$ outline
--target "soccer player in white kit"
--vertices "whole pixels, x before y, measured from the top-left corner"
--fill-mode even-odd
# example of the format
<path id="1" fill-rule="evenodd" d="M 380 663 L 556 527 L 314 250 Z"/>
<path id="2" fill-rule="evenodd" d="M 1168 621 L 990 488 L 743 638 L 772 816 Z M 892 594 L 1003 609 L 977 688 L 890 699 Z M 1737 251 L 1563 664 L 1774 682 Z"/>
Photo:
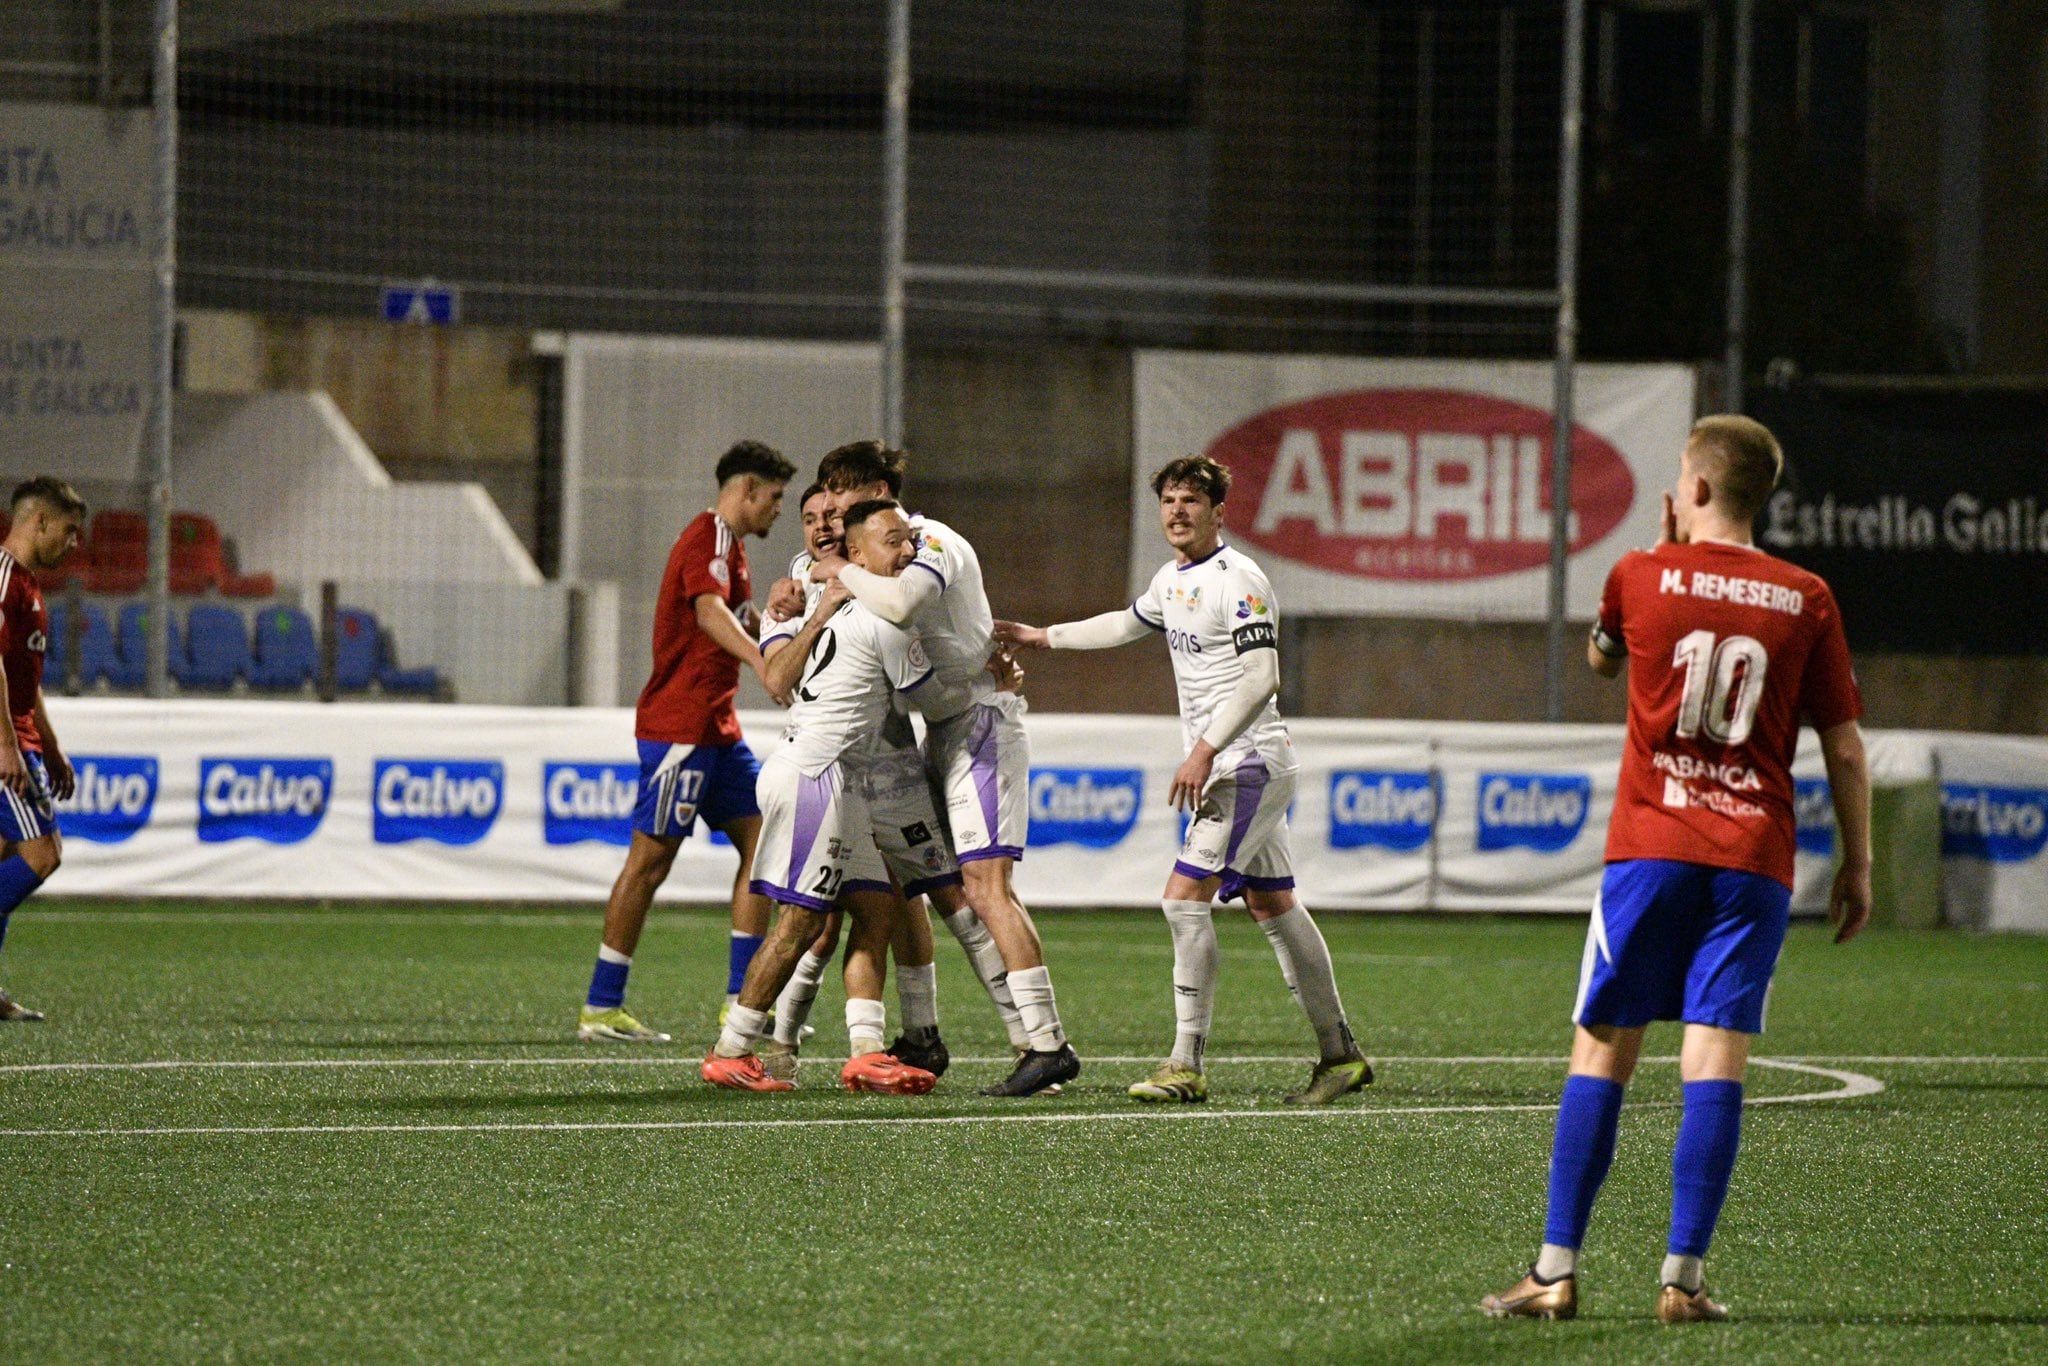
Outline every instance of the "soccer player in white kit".
<path id="1" fill-rule="evenodd" d="M 936 671 L 935 685 L 913 699 L 928 722 L 925 756 L 928 777 L 944 803 L 951 844 L 962 873 L 968 902 L 995 940 L 1029 1042 L 1010 1075 L 982 1094 L 1028 1097 L 1078 1077 L 1081 1065 L 1061 1026 L 1039 936 L 1013 885 L 1014 863 L 1021 858 L 1028 828 L 1029 753 L 1023 725 L 1024 699 L 997 689 L 986 668 L 994 648 L 992 618 L 977 554 L 951 527 L 918 515 L 910 519 L 919 548 L 910 569 L 895 579 L 827 558 L 812 569 L 813 578 L 840 581 L 856 599 L 886 621 L 915 627 Z M 900 497 L 906 457 L 874 440 L 840 446 L 820 464 L 819 479 L 838 494 Z"/>
<path id="2" fill-rule="evenodd" d="M 841 1073 L 846 1088 L 904 1095 L 928 1092 L 937 1080 L 930 1071 L 907 1066 L 883 1050 L 885 1012 L 880 996 L 898 899 L 873 837 L 864 765 L 895 691 L 914 692 L 934 683 L 934 673 L 916 637 L 880 619 L 833 587 L 819 605 L 831 614 L 810 648 L 786 729 L 763 768 L 757 791 L 763 819 L 752 888 L 779 904 L 777 924 L 756 955 L 717 1042 L 700 1071 L 713 1084 L 750 1091 L 792 1091 L 794 1083 L 767 1073 L 753 1048 L 769 1027 L 769 1011 L 807 947 L 815 942 L 835 902 L 847 908 L 853 922 L 846 964 L 847 1020 L 853 1055 Z M 883 576 L 900 574 L 917 554 L 909 526 L 893 501 L 858 504 L 845 517 L 845 535 L 854 561 Z"/>
<path id="3" fill-rule="evenodd" d="M 1227 900 L 1240 893 L 1274 949 L 1285 978 L 1315 1029 L 1321 1056 L 1304 1090 L 1286 1097 L 1290 1103 L 1321 1105 L 1371 1083 L 1373 1072 L 1353 1039 L 1341 1004 L 1326 943 L 1296 895 L 1286 814 L 1295 790 L 1297 762 L 1278 708 L 1278 612 L 1269 583 L 1254 561 L 1220 539 L 1230 472 L 1206 455 L 1172 461 L 1153 476 L 1163 530 L 1175 554 L 1130 608 L 1045 628 L 999 621 L 997 639 L 1035 648 L 1102 649 L 1164 633 L 1172 655 L 1187 755 L 1175 774 L 1168 800 L 1192 817 L 1161 900 L 1174 943 L 1175 1043 L 1171 1055 L 1128 1093 L 1147 1102 L 1201 1102 L 1209 1095 L 1203 1057 L 1212 1019 L 1218 955 L 1211 905 L 1219 890 Z"/>
<path id="4" fill-rule="evenodd" d="M 908 1064 L 943 1076 L 951 1058 L 939 1034 L 933 944 L 923 900 L 927 895 L 966 953 L 1017 1049 L 1029 1046 L 1004 978 L 1004 965 L 992 939 L 966 902 L 962 881 L 934 807 L 915 733 L 900 699 L 884 719 L 870 755 L 863 764 L 876 844 L 904 899 L 893 945 L 903 1026 L 887 1052 Z M 815 640 L 831 614 L 816 611 L 826 586 L 808 577 L 818 559 L 841 553 L 841 519 L 857 499 L 813 484 L 799 502 L 806 548 L 791 560 L 788 579 L 775 585 L 778 600 L 786 586 L 802 599 L 802 607 L 773 602 L 762 631 L 761 647 L 770 689 L 795 687 Z M 836 917 L 803 958 L 775 1006 L 775 1040 L 761 1051 L 768 1073 L 793 1079 L 807 1014 L 836 946 Z"/>

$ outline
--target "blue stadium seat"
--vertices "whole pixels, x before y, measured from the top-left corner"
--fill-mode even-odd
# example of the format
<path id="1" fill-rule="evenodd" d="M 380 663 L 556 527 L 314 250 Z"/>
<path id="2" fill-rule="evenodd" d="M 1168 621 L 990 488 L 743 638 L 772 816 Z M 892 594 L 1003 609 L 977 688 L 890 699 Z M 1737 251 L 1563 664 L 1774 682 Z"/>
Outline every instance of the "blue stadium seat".
<path id="1" fill-rule="evenodd" d="M 131 662 L 122 649 L 113 625 L 99 606 L 87 602 L 83 607 L 80 674 L 81 682 L 88 685 L 102 679 L 116 688 L 138 688 L 144 683 L 144 666 L 139 647 L 141 629 L 137 627 L 138 649 Z M 128 609 L 123 610 L 124 627 Z M 134 605 L 131 610 L 140 611 L 140 605 Z"/>
<path id="2" fill-rule="evenodd" d="M 257 614 L 254 644 L 253 667 L 249 675 L 251 685 L 258 688 L 290 690 L 301 689 L 318 674 L 319 649 L 313 624 L 307 614 L 294 607 L 277 606 L 263 609 Z"/>
<path id="3" fill-rule="evenodd" d="M 226 689 L 252 672 L 248 625 L 237 609 L 209 604 L 193 606 L 187 620 L 186 674 L 178 680 L 185 686 L 201 689 Z"/>
<path id="4" fill-rule="evenodd" d="M 374 616 L 363 609 L 341 608 L 336 615 L 336 688 L 341 691 L 357 692 L 367 690 L 376 674 L 380 661 L 380 630 Z"/>
<path id="5" fill-rule="evenodd" d="M 380 686 L 387 692 L 430 696 L 439 691 L 440 677 L 432 667 L 404 668 L 397 663 L 389 631 L 380 631 L 380 647 L 377 677 Z"/>
<path id="6" fill-rule="evenodd" d="M 120 676 L 108 675 L 109 682 L 118 687 L 142 687 L 146 681 L 147 661 L 147 604 L 139 602 L 123 604 L 119 614 L 117 646 Z M 185 661 L 176 617 L 172 616 L 168 621 L 167 668 L 172 677 L 182 683 L 184 678 Z"/>

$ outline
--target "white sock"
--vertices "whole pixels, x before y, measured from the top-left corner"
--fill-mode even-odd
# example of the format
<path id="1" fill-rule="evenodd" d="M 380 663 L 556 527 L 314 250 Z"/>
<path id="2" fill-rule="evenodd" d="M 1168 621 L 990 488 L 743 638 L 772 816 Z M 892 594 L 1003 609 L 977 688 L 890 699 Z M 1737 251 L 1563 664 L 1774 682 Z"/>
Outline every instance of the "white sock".
<path id="1" fill-rule="evenodd" d="M 1548 1282 L 1575 1275 L 1578 1250 L 1544 1242 L 1534 1267 L 1534 1272 L 1538 1279 Z"/>
<path id="2" fill-rule="evenodd" d="M 1065 1045 L 1066 1038 L 1060 1024 L 1047 968 L 1042 966 L 1009 972 L 1007 980 L 1025 1027 L 1029 1048 L 1041 1052 L 1053 1052 Z"/>
<path id="3" fill-rule="evenodd" d="M 846 1001 L 845 1012 L 851 1057 L 859 1057 L 883 1051 L 886 1022 L 885 1006 L 881 1000 L 861 998 L 850 998 Z"/>
<path id="4" fill-rule="evenodd" d="M 808 950 L 802 955 L 790 980 L 776 1001 L 774 1032 L 777 1043 L 794 1046 L 800 1043 L 802 1029 L 806 1023 L 818 993 L 823 974 L 831 961 Z"/>
<path id="5" fill-rule="evenodd" d="M 1703 1286 L 1703 1266 L 1701 1257 L 1668 1255 L 1662 1264 L 1661 1284 L 1674 1285 L 1689 1294 L 1697 1294 Z"/>
<path id="6" fill-rule="evenodd" d="M 898 997 L 903 1018 L 902 1025 L 906 1034 L 916 1036 L 921 1029 L 936 1029 L 938 1025 L 936 973 L 934 964 L 912 967 L 898 964 Z"/>
<path id="7" fill-rule="evenodd" d="M 1202 1069 L 1206 1037 L 1211 1027 L 1218 968 L 1218 948 L 1211 907 L 1207 902 L 1188 900 L 1162 900 L 1161 904 L 1172 936 L 1174 955 L 1172 980 L 1176 1021 L 1176 1038 L 1170 1061 L 1197 1071 Z"/>
<path id="8" fill-rule="evenodd" d="M 1007 973 L 999 950 L 989 932 L 969 906 L 942 917 L 945 924 L 965 951 L 1004 1025 L 1013 1047 L 1029 1047 L 1029 1038 L 1007 982 Z"/>
<path id="9" fill-rule="evenodd" d="M 752 1051 L 757 1041 L 768 1029 L 768 1012 L 741 1006 L 735 1003 L 729 1011 L 715 1051 L 721 1057 L 737 1057 Z"/>
<path id="10" fill-rule="evenodd" d="M 1284 914 L 1259 922 L 1278 958 L 1284 976 L 1315 1030 L 1322 1058 L 1335 1059 L 1357 1051 L 1340 1000 L 1327 945 L 1305 907 L 1298 904 Z"/>
<path id="11" fill-rule="evenodd" d="M 601 943 L 597 956 L 600 961 L 631 967 L 632 956 L 621 952 Z"/>

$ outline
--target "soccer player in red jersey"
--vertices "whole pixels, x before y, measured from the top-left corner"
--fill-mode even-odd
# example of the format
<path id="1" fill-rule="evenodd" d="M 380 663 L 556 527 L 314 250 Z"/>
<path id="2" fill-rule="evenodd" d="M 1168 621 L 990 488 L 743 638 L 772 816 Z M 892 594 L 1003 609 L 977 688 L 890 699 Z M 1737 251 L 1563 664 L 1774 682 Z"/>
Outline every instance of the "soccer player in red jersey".
<path id="1" fill-rule="evenodd" d="M 48 636 L 48 614 L 34 574 L 57 567 L 76 547 L 88 506 L 67 483 L 45 474 L 16 486 L 11 497 L 11 527 L 0 549 L 0 697 L 11 723 L 0 743 L 0 945 L 12 912 L 55 872 L 60 863 L 61 843 L 51 799 L 69 798 L 75 780 L 45 708 L 41 687 Z M 45 1016 L 19 1004 L 0 989 L 0 1022 L 39 1022 Z"/>
<path id="2" fill-rule="evenodd" d="M 741 665 L 764 674 L 743 537 L 766 535 L 778 517 L 793 464 L 758 441 L 740 441 L 717 462 L 718 502 L 684 528 L 671 551 L 658 597 L 653 628 L 653 668 L 638 701 L 635 730 L 640 760 L 639 794 L 628 856 L 608 901 L 601 947 L 578 1027 L 579 1039 L 666 1043 L 670 1036 L 647 1028 L 623 1009 L 628 970 L 653 898 L 698 819 L 729 837 L 740 855 L 733 895 L 727 1002 L 728 1009 L 769 924 L 770 902 L 749 890 L 761 819 L 754 793 L 760 765 L 744 741 L 734 708 Z"/>
<path id="3" fill-rule="evenodd" d="M 1745 417 L 1716 415 L 1697 422 L 1681 456 L 1677 490 L 1664 498 L 1663 534 L 1654 550 L 1625 554 L 1609 575 L 1587 653 L 1592 668 L 1609 678 L 1628 666 L 1628 724 L 1602 883 L 1592 912 L 1574 1015 L 1576 1036 L 1555 1132 L 1545 1241 L 1529 1276 L 1480 1306 L 1494 1317 L 1570 1318 L 1576 1313 L 1576 1260 L 1595 1197 L 1613 1155 L 1619 1109 L 1649 1021 L 1682 1020 L 1683 1113 L 1673 1158 L 1673 1214 L 1656 1315 L 1665 1324 L 1726 1318 L 1705 1290 L 1701 1264 L 1727 1191 L 1738 1144 L 1744 1073 L 1787 926 L 1795 843 L 1791 765 L 1801 720 L 1819 733 L 1843 853 L 1828 907 L 1838 944 L 1852 938 L 1868 919 L 1871 899 L 1869 773 L 1858 722 L 1861 704 L 1839 611 L 1821 578 L 1755 548 L 1751 527 L 1782 471 L 1782 451 L 1768 429 Z"/>

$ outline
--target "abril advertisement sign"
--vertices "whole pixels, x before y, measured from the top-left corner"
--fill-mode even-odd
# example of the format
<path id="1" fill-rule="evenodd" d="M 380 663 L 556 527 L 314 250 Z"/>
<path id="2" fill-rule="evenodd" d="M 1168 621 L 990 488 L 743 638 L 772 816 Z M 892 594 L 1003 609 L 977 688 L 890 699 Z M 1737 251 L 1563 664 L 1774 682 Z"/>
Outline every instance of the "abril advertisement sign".
<path id="1" fill-rule="evenodd" d="M 1275 588 L 1282 616 L 1381 614 L 1520 620 L 1544 618 L 1554 511 L 1553 369 L 1544 363 L 1403 361 L 1142 351 L 1136 355 L 1132 592 L 1140 592 L 1166 556 L 1149 478 L 1161 464 L 1189 453 L 1207 453 L 1231 469 L 1227 536 L 1259 562 Z M 1587 365 L 1577 367 L 1567 537 L 1571 559 L 1568 611 L 1590 620 L 1608 569 L 1623 550 L 1656 540 L 1661 492 L 1671 486 L 1693 415 L 1693 377 L 1684 367 Z"/>

